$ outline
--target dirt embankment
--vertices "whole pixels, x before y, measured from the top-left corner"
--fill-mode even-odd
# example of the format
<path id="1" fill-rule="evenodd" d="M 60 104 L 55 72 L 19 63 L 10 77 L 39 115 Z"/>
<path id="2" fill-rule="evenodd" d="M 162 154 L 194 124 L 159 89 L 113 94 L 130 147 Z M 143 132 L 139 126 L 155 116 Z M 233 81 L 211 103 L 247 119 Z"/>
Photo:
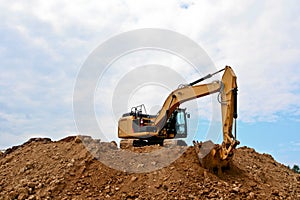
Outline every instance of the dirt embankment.
<path id="1" fill-rule="evenodd" d="M 257 153 L 254 149 L 246 147 L 238 148 L 235 153 L 231 169 L 218 176 L 211 173 L 201 167 L 193 147 L 189 147 L 181 156 L 170 165 L 148 173 L 132 173 L 115 170 L 105 165 L 94 158 L 82 143 L 79 137 L 68 137 L 59 141 L 54 142 L 49 139 L 32 139 L 20 146 L 9 149 L 4 153 L 0 155 L 0 199 L 300 199 L 300 176 L 274 160 L 270 155 Z M 134 150 L 138 152 L 149 151 L 149 147 L 145 148 L 139 147 Z M 114 143 L 101 144 L 113 147 Z"/>

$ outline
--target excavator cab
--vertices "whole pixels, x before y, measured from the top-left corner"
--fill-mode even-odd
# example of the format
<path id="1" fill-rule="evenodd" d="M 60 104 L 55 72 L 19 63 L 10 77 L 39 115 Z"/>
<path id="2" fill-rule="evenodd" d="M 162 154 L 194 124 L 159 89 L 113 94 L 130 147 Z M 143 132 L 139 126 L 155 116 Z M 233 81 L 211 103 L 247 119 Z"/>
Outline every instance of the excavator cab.
<path id="1" fill-rule="evenodd" d="M 167 121 L 165 126 L 164 127 L 160 132 L 161 135 L 166 133 L 166 136 L 167 134 L 169 138 L 186 138 L 187 136 L 187 116 L 186 109 L 180 108 L 176 108 L 178 109 L 174 110 L 170 117 Z"/>

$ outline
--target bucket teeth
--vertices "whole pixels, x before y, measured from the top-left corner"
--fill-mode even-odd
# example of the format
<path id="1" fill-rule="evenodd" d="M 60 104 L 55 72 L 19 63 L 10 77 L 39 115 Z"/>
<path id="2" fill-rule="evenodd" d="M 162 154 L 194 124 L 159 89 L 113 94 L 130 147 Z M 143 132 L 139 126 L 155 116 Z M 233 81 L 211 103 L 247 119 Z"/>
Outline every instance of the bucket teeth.
<path id="1" fill-rule="evenodd" d="M 195 151 L 196 151 L 199 161 L 202 167 L 203 167 L 214 173 L 219 174 L 222 172 L 222 168 L 226 168 L 230 166 L 229 165 L 230 158 L 228 157 L 225 159 L 221 159 L 222 149 L 220 145 L 216 144 L 215 145 L 211 140 L 204 142 L 193 141 Z"/>
<path id="2" fill-rule="evenodd" d="M 207 157 L 215 147 L 215 145 L 210 139 L 209 141 L 203 142 L 193 141 L 194 147 L 196 152 L 198 156 L 198 158 L 202 166 L 204 165 L 204 161 L 205 157 Z"/>

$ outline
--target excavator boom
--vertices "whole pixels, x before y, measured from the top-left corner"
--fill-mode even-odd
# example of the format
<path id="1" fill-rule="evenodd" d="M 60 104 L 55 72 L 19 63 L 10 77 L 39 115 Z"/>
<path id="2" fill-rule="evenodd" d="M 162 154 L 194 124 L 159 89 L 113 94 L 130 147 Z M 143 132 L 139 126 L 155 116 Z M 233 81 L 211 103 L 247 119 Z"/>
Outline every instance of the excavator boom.
<path id="1" fill-rule="evenodd" d="M 193 86 L 189 85 L 187 85 L 172 92 L 166 99 L 160 111 L 159 111 L 154 123 L 155 125 L 158 129 L 156 130 L 160 131 L 164 126 L 167 120 L 174 111 L 175 110 L 183 103 L 190 100 L 209 95 L 209 94 L 218 92 L 221 88 L 222 87 L 222 83 L 218 81 L 216 81 L 211 83 L 207 84 Z"/>

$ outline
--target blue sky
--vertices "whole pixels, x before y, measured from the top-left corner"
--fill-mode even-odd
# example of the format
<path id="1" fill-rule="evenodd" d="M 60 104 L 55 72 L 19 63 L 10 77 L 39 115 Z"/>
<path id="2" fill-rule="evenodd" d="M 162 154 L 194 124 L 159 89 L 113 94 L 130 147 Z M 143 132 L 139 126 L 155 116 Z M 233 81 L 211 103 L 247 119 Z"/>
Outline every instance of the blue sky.
<path id="1" fill-rule="evenodd" d="M 153 1 L 114 0 L 110 1 L 91 1 L 87 2 L 77 1 L 70 2 L 64 1 L 0 1 L 0 70 L 0 149 L 23 143 L 31 137 L 45 136 L 57 139 L 77 134 L 73 118 L 72 97 L 77 74 L 85 60 L 96 47 L 109 38 L 122 32 L 140 28 L 160 28 L 172 30 L 185 35 L 199 44 L 207 53 L 214 62 L 218 69 L 228 65 L 233 66 L 238 76 L 239 92 L 239 117 L 238 128 L 241 145 L 246 145 L 254 148 L 260 152 L 270 153 L 279 161 L 289 165 L 300 164 L 300 138 L 299 134 L 300 110 L 300 62 L 299 58 L 300 52 L 300 4 L 297 0 L 277 1 L 249 1 L 245 2 L 229 1 L 205 1 L 179 0 Z M 154 100 L 146 103 L 160 104 Z"/>

